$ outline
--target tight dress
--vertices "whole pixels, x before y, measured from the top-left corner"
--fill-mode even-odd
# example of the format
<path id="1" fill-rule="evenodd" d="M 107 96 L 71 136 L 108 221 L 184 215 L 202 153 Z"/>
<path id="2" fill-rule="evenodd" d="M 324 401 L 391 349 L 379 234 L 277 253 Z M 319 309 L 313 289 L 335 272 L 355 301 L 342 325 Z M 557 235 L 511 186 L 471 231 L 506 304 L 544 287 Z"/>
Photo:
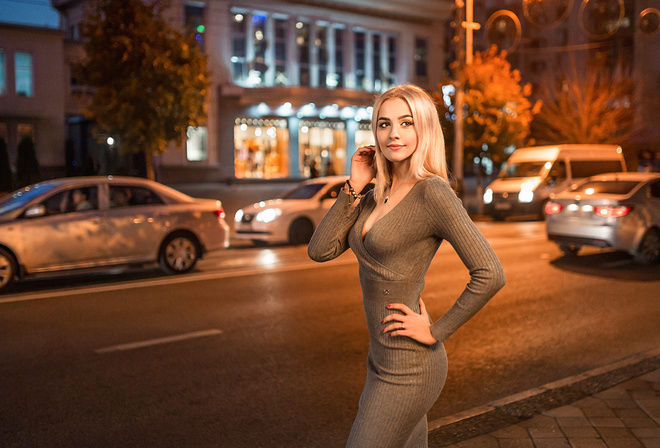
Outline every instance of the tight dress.
<path id="1" fill-rule="evenodd" d="M 365 315 L 370 338 L 365 385 L 360 398 L 358 411 L 346 447 L 365 448 L 415 448 L 428 446 L 427 413 L 439 396 L 447 375 L 447 360 L 443 342 L 482 307 L 505 284 L 505 276 L 497 256 L 470 219 L 460 201 L 447 183 L 437 176 L 418 181 L 404 198 L 372 226 L 363 239 L 362 232 L 364 224 L 376 205 L 371 191 L 354 205 L 352 196 L 342 192 L 315 232 L 308 246 L 308 254 L 313 260 L 321 262 L 336 258 L 350 247 L 359 261 L 359 272 Z M 450 243 L 470 272 L 470 281 L 455 302 L 443 316 L 431 325 L 431 332 L 438 342 L 429 346 L 404 336 L 393 337 L 383 333 L 382 318 L 396 311 L 385 308 L 389 303 L 403 303 L 419 314 L 419 301 L 424 285 L 424 278 L 431 261 L 443 240 Z"/>

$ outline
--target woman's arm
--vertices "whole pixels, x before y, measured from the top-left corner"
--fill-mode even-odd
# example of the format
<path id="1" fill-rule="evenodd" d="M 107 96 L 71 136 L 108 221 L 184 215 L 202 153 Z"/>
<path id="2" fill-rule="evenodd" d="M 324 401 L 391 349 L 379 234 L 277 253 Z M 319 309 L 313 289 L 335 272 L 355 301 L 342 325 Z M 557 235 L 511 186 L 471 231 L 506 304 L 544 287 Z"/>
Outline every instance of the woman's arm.
<path id="1" fill-rule="evenodd" d="M 331 260 L 339 256 L 349 248 L 348 238 L 348 234 L 357 219 L 359 212 L 359 207 L 352 207 L 353 197 L 341 190 L 335 203 L 327 213 L 314 233 L 308 245 L 308 254 L 311 259 L 315 261 L 322 262 Z"/>
<path id="2" fill-rule="evenodd" d="M 431 326 L 431 333 L 437 341 L 443 342 L 482 308 L 507 282 L 501 263 L 492 248 L 471 220 L 461 202 L 447 183 L 439 179 L 430 183 L 425 192 L 425 201 L 427 212 L 427 218 L 433 232 L 450 243 L 470 273 L 470 281 L 460 296 L 445 314 Z"/>

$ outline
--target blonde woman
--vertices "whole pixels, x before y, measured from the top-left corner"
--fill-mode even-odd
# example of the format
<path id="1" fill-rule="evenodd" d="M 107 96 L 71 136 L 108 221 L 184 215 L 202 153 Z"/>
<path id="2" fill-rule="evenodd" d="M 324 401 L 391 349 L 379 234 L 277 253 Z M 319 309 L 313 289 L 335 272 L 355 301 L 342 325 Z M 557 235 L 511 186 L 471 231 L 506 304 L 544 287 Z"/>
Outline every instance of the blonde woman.
<path id="1" fill-rule="evenodd" d="M 500 263 L 493 250 L 474 225 L 448 183 L 444 140 L 435 104 L 429 95 L 420 88 L 412 85 L 403 85 L 384 92 L 374 103 L 372 125 L 376 145 L 359 148 L 351 159 L 351 172 L 342 192 L 316 231 L 308 247 L 309 257 L 320 262 L 334 259 L 350 247 L 357 257 L 365 312 L 370 339 L 366 381 L 359 403 L 359 408 L 346 447 L 375 448 L 428 447 L 427 413 L 437 399 L 446 379 L 447 360 L 443 342 L 487 303 L 505 283 L 505 276 Z M 426 271 L 443 239 L 451 243 L 470 273 L 470 281 L 449 310 L 436 321 L 432 321 L 421 298 Z M 358 194 L 376 176 L 376 187 L 363 197 Z"/>

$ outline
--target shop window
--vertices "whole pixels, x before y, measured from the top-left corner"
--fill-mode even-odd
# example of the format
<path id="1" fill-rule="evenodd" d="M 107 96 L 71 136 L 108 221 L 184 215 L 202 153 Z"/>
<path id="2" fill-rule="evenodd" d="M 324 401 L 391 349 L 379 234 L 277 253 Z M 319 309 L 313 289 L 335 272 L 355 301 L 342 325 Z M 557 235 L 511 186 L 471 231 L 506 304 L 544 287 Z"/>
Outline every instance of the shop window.
<path id="1" fill-rule="evenodd" d="M 274 18 L 274 36 L 275 58 L 275 79 L 274 81 L 275 85 L 279 85 L 284 86 L 289 85 L 289 82 L 286 68 L 287 58 L 287 47 L 288 25 L 288 20 L 286 19 Z"/>
<path id="2" fill-rule="evenodd" d="M 299 81 L 299 85 L 304 86 L 311 86 L 310 57 L 310 25 L 301 21 L 296 23 L 296 42 L 298 50 Z"/>
<path id="3" fill-rule="evenodd" d="M 185 24 L 189 32 L 193 34 L 201 49 L 204 50 L 204 35 L 205 31 L 204 16 L 204 5 L 196 2 L 192 3 L 188 3 L 184 6 Z"/>
<path id="4" fill-rule="evenodd" d="M 423 78 L 427 77 L 428 61 L 428 44 L 426 39 L 420 38 L 416 38 L 415 41 L 414 62 L 415 66 L 415 75 L 418 77 Z"/>
<path id="5" fill-rule="evenodd" d="M 371 123 L 366 121 L 358 123 L 358 128 L 355 133 L 355 147 L 358 148 L 367 145 L 374 145 L 374 137 L 371 128 Z"/>
<path id="6" fill-rule="evenodd" d="M 186 153 L 187 160 L 192 161 L 202 161 L 207 160 L 208 156 L 207 145 L 207 127 L 195 127 L 189 126 L 187 130 Z"/>
<path id="7" fill-rule="evenodd" d="M 29 97 L 33 97 L 34 94 L 33 89 L 33 79 L 32 56 L 30 53 L 18 52 L 15 55 L 15 72 L 16 94 L 19 95 Z"/>
<path id="8" fill-rule="evenodd" d="M 345 173 L 346 153 L 346 131 L 344 122 L 301 120 L 299 130 L 300 159 L 301 173 L 304 177 L 311 177 L 341 174 Z"/>
<path id="9" fill-rule="evenodd" d="M 2 95 L 6 93 L 6 71 L 5 52 L 2 50 L 0 50 L 0 95 Z"/>
<path id="10" fill-rule="evenodd" d="M 236 118 L 234 129 L 235 155 L 234 162 L 236 178 L 274 178 L 287 177 L 289 173 L 289 133 L 286 120 L 280 119 L 248 118 Z"/>
<path id="11" fill-rule="evenodd" d="M 231 32 L 232 50 L 232 55 L 231 59 L 232 65 L 232 78 L 236 83 L 241 84 L 247 80 L 247 52 L 246 31 L 247 30 L 245 13 L 232 10 L 233 15 L 232 20 Z"/>

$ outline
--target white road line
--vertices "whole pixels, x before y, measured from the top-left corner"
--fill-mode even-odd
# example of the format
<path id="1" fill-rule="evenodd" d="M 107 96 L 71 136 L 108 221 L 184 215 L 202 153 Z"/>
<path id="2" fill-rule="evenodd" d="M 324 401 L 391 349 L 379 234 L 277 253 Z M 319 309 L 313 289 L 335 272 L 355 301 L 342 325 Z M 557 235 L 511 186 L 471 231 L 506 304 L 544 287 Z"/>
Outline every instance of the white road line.
<path id="1" fill-rule="evenodd" d="M 96 353 L 106 353 L 118 351 L 123 351 L 170 343 L 196 338 L 204 337 L 221 334 L 223 330 L 213 329 L 166 337 L 153 339 L 123 344 L 116 345 L 95 350 Z"/>
<path id="2" fill-rule="evenodd" d="M 358 263 L 354 258 L 347 257 L 341 260 L 336 260 L 326 263 L 303 262 L 276 267 L 268 266 L 263 266 L 256 268 L 248 268 L 217 272 L 193 274 L 188 274 L 184 276 L 174 276 L 148 280 L 125 282 L 58 291 L 11 296 L 0 299 L 0 304 L 53 298 L 93 293 L 118 291 L 128 289 L 158 286 L 224 278 L 230 278 L 281 272 L 328 267 L 332 265 L 344 265 Z"/>

